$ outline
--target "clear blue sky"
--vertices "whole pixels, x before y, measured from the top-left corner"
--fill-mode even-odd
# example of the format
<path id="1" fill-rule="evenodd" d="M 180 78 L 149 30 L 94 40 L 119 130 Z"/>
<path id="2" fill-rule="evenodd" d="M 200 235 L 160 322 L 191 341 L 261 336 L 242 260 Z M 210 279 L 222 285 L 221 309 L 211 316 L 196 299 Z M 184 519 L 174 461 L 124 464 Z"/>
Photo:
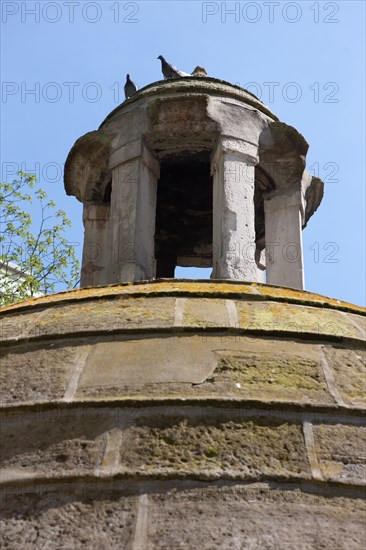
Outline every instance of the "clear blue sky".
<path id="1" fill-rule="evenodd" d="M 267 2 L 135 1 L 34 1 L 22 2 L 2 0 L 1 46 L 2 80 L 1 115 L 1 158 L 2 178 L 12 180 L 16 169 L 38 172 L 43 187 L 74 222 L 69 239 L 77 243 L 80 255 L 83 238 L 82 208 L 75 198 L 66 196 L 63 187 L 63 165 L 69 150 L 78 137 L 97 128 L 108 113 L 122 101 L 125 75 L 128 71 L 141 87 L 161 78 L 160 63 L 156 58 L 160 53 L 185 72 L 191 72 L 196 65 L 203 65 L 210 75 L 246 87 L 259 96 L 281 120 L 296 127 L 310 143 L 307 164 L 309 171 L 325 180 L 325 198 L 303 234 L 305 259 L 306 289 L 362 305 L 365 298 L 365 161 L 364 106 L 365 84 L 365 1 L 317 2 Z M 193 276 L 186 269 L 182 275 Z"/>

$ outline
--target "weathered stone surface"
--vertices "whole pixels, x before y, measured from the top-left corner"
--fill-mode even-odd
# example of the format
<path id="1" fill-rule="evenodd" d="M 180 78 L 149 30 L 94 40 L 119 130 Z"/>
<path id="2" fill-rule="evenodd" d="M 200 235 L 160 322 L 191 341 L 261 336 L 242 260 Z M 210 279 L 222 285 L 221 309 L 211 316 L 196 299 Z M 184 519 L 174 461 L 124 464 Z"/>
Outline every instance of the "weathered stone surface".
<path id="1" fill-rule="evenodd" d="M 123 298 L 112 300 L 100 300 L 64 306 L 60 306 L 49 311 L 47 316 L 42 317 L 33 329 L 33 334 L 68 334 L 118 330 L 122 331 L 131 329 L 152 327 L 156 329 L 169 327 L 173 326 L 175 299 L 171 298 L 148 298 L 143 297 L 129 299 Z"/>
<path id="2" fill-rule="evenodd" d="M 76 301 L 80 304 L 84 301 L 113 298 L 119 296 L 138 296 L 142 295 L 147 297 L 158 296 L 178 296 L 236 299 L 244 300 L 248 298 L 255 301 L 268 301 L 317 307 L 346 312 L 350 312 L 354 315 L 353 320 L 363 324 L 365 317 L 365 308 L 321 295 L 309 292 L 255 283 L 249 283 L 234 281 L 218 281 L 178 279 L 171 280 L 161 279 L 157 281 L 130 283 L 83 289 L 78 289 L 28 300 L 1 308 L 1 313 L 5 314 L 2 320 L 9 319 L 9 315 L 18 311 L 22 311 L 22 316 L 36 310 L 38 311 L 46 306 L 68 303 Z"/>
<path id="3" fill-rule="evenodd" d="M 303 550 L 314 550 L 331 548 L 360 550 L 363 546 L 364 538 L 366 534 L 363 507 L 361 503 L 344 499 L 330 499 L 317 495 L 307 495 L 297 490 L 279 491 L 275 490 L 269 491 L 262 487 L 234 487 L 217 490 L 209 488 L 201 492 L 193 491 L 174 493 L 166 497 L 149 498 L 150 503 L 149 510 L 150 514 L 147 537 L 152 547 L 167 550 L 174 548 L 191 548 L 239 550 L 246 549 L 261 550 L 265 548 L 272 550 L 297 548 Z M 169 521 L 165 520 L 167 508 L 168 512 Z M 179 532 L 179 538 L 175 535 Z"/>
<path id="4" fill-rule="evenodd" d="M 121 281 L 135 281 L 153 279 L 155 275 L 155 260 L 154 243 L 156 208 L 157 184 L 159 173 L 159 167 L 155 168 L 156 161 L 152 153 L 145 147 L 142 136 L 135 142 L 129 143 L 127 147 L 115 149 L 110 158 L 110 165 L 113 169 L 113 176 L 110 201 L 110 213 L 109 254 L 105 259 L 105 265 L 107 276 L 107 281 L 99 280 L 97 284 L 110 283 L 117 283 Z"/>
<path id="5" fill-rule="evenodd" d="M 337 424 L 333 425 L 314 425 L 314 435 L 318 458 L 322 474 L 328 479 L 346 482 L 361 483 L 366 484 L 366 428 L 362 426 L 347 426 Z"/>
<path id="6" fill-rule="evenodd" d="M 252 145 L 253 139 L 246 141 L 244 137 L 236 139 L 221 136 L 214 150 L 212 158 L 213 184 L 213 248 L 212 261 L 213 269 L 211 277 L 215 279 L 223 279 L 257 281 L 263 282 L 263 273 L 257 266 L 255 260 L 256 247 L 255 210 L 255 167 L 258 163 L 257 147 Z M 259 132 L 262 126 L 258 118 L 257 125 L 251 120 L 251 131 L 255 134 Z M 242 124 L 242 128 L 248 128 L 247 120 Z M 228 135 L 233 136 L 232 124 Z M 250 112 L 246 112 L 244 118 L 248 116 Z M 227 105 L 228 111 L 231 107 Z"/>
<path id="7" fill-rule="evenodd" d="M 334 404 L 334 399 L 328 392 L 321 367 L 319 347 L 310 343 L 284 342 L 242 335 L 223 334 L 152 336 L 118 337 L 96 344 L 91 340 L 88 347 L 85 339 L 64 342 L 63 345 L 39 344 L 32 349 L 20 347 L 2 353 L 0 374 L 3 403 L 31 402 L 66 398 L 115 397 L 151 396 L 156 398 L 165 396 L 204 397 L 216 396 L 221 398 L 254 399 L 265 402 L 270 401 L 322 404 Z M 340 392 L 343 386 L 351 388 L 355 406 L 363 406 L 363 365 L 360 372 L 350 364 L 340 383 Z M 336 350 L 341 354 L 339 368 L 343 369 L 342 354 L 352 353 L 345 350 Z"/>
<path id="8" fill-rule="evenodd" d="M 51 480 L 60 476 L 109 474 L 118 472 L 133 477 L 147 476 L 215 479 L 310 478 L 311 474 L 301 424 L 279 417 L 274 417 L 270 411 L 263 415 L 255 416 L 248 411 L 209 409 L 202 407 L 179 407 L 175 406 L 167 416 L 165 408 L 144 409 L 118 408 L 56 410 L 5 416 L 2 421 L 1 432 L 2 449 L 1 454 L 2 482 L 14 482 L 47 476 Z"/>
<path id="9" fill-rule="evenodd" d="M 292 342 L 282 343 L 278 341 L 228 334 L 224 332 L 221 336 L 214 333 L 206 335 L 157 336 L 128 338 L 115 342 L 95 345 L 87 359 L 78 383 L 76 398 L 103 397 L 163 396 L 202 397 L 216 396 L 221 398 L 254 399 L 265 402 L 271 401 L 321 404 L 333 404 L 335 399 L 328 392 L 320 362 L 320 351 L 317 346 Z"/>
<path id="10" fill-rule="evenodd" d="M 226 549 L 241 548 L 363 549 L 366 532 L 361 497 L 365 473 L 365 440 L 362 416 L 364 376 L 361 308 L 319 296 L 258 284 L 164 281 L 77 291 L 34 300 L 2 310 L 3 336 L 0 374 L 5 389 L 2 416 L 1 455 L 2 547 L 9 549 L 120 549 L 132 550 L 186 548 Z"/>
<path id="11" fill-rule="evenodd" d="M 329 365 L 332 369 L 336 386 L 343 400 L 349 405 L 366 408 L 366 353 L 362 350 L 350 350 L 327 346 L 324 350 Z"/>
<path id="12" fill-rule="evenodd" d="M 304 273 L 302 243 L 302 202 L 301 181 L 302 177 L 301 172 L 294 191 L 290 186 L 283 192 L 275 192 L 274 196 L 268 194 L 264 201 L 266 241 L 265 245 L 266 263 L 266 281 L 270 284 L 277 284 L 291 288 L 304 289 Z"/>
<path id="13" fill-rule="evenodd" d="M 366 318 L 363 316 L 356 315 L 348 312 L 347 316 L 349 319 L 356 327 L 364 338 L 366 337 Z"/>
<path id="14" fill-rule="evenodd" d="M 110 414 L 94 413 L 87 411 L 77 410 L 61 412 L 41 412 L 37 415 L 31 414 L 25 414 L 7 417 L 2 419 L 1 428 L 1 439 L 2 443 L 1 460 L 3 478 L 7 479 L 27 477 L 36 474 L 56 475 L 62 472 L 73 472 L 79 474 L 93 471 L 101 460 L 106 442 L 106 432 L 113 425 Z"/>
<path id="15" fill-rule="evenodd" d="M 25 339 L 31 333 L 35 331 L 41 319 L 47 312 L 44 308 L 43 310 L 34 312 L 30 311 L 25 312 L 20 315 L 16 313 L 7 315 L 0 320 L 0 341 L 5 341 L 9 339 Z"/>
<path id="16" fill-rule="evenodd" d="M 220 131 L 219 122 L 220 116 L 212 116 L 208 108 L 209 96 L 199 94 L 184 98 L 175 96 L 153 97 L 146 102 L 146 112 L 148 116 L 150 125 L 149 129 L 144 136 L 148 145 L 160 161 L 169 156 L 182 154 L 182 152 L 212 151 Z"/>
<path id="17" fill-rule="evenodd" d="M 108 280 L 108 274 L 106 271 L 106 263 L 105 259 L 107 255 L 109 247 L 110 223 L 110 208 L 108 204 L 101 204 L 89 203 L 84 205 L 83 212 L 83 216 L 84 232 L 86 237 L 83 244 L 82 267 L 80 277 L 80 285 L 84 287 L 87 286 L 95 286 L 95 283 L 105 284 Z"/>
<path id="18" fill-rule="evenodd" d="M 47 344 L 43 347 L 29 350 L 24 346 L 2 352 L 0 356 L 0 402 L 7 403 L 45 401 L 63 398 L 64 394 L 73 371 L 79 350 L 77 347 L 60 347 Z"/>
<path id="19" fill-rule="evenodd" d="M 223 422 L 213 419 L 192 419 L 168 417 L 158 421 L 140 418 L 137 427 L 132 427 L 125 433 L 121 450 L 121 465 L 128 470 L 159 474 L 188 474 L 204 478 L 255 478 L 268 475 L 272 476 L 309 477 L 310 472 L 300 426 L 281 421 L 254 418 L 241 422 Z"/>
<path id="20" fill-rule="evenodd" d="M 2 548 L 9 550 L 31 550 L 44 547 L 50 549 L 90 549 L 111 550 L 122 548 L 129 550 L 166 550 L 202 548 L 206 550 L 235 549 L 270 550 L 298 548 L 302 550 L 313 550 L 333 548 L 340 550 L 361 550 L 366 534 L 364 521 L 365 507 L 361 500 L 334 496 L 328 497 L 312 491 L 303 492 L 298 488 L 273 484 L 225 485 L 197 483 L 193 486 L 172 482 L 160 487 L 148 485 L 114 483 L 113 489 L 102 485 L 85 486 L 82 491 L 59 487 L 43 488 L 20 495 L 3 493 L 0 536 Z"/>
<path id="21" fill-rule="evenodd" d="M 77 140 L 66 161 L 65 166 L 65 189 L 67 194 L 74 194 L 79 200 L 96 201 L 102 201 L 105 193 L 105 188 L 110 178 L 108 166 L 111 144 L 114 138 L 113 133 L 109 134 L 93 131 L 86 134 Z M 94 180 L 94 185 L 92 189 L 88 184 L 90 178 Z"/>
<path id="22" fill-rule="evenodd" d="M 218 299 L 213 292 L 211 298 L 199 297 L 179 298 L 148 295 L 141 297 L 130 295 L 105 299 L 89 300 L 75 304 L 62 303 L 51 309 L 24 316 L 14 313 L 2 319 L 3 340 L 12 339 L 39 338 L 45 336 L 95 332 L 124 331 L 140 329 L 165 329 L 174 327 L 235 329 L 269 333 L 309 333 L 320 339 L 324 337 L 338 339 L 345 337 L 363 340 L 360 330 L 346 315 L 324 308 L 301 306 L 273 301 L 267 302 L 243 299 L 230 300 Z M 204 290 L 205 285 L 198 285 L 197 291 Z M 173 294 L 176 288 L 173 282 L 170 290 Z M 177 287 L 184 290 L 184 284 Z"/>
<path id="23" fill-rule="evenodd" d="M 233 326 L 230 320 L 226 304 L 226 300 L 198 298 L 188 299 L 182 298 L 177 300 L 177 305 L 181 311 L 181 322 L 182 326 L 193 327 L 224 327 L 222 328 Z"/>
<path id="24" fill-rule="evenodd" d="M 137 509 L 136 498 L 119 498 L 109 494 L 104 499 L 91 491 L 90 495 L 85 495 L 75 499 L 64 493 L 39 496 L 36 491 L 28 495 L 11 497 L 6 502 L 7 508 L 2 513 L 2 518 L 0 522 L 1 546 L 4 550 L 27 550 L 45 548 L 52 550 L 61 549 L 70 550 L 88 549 L 108 550 L 120 548 L 131 548 L 135 526 Z"/>
<path id="25" fill-rule="evenodd" d="M 360 331 L 343 315 L 329 310 L 304 306 L 299 307 L 291 304 L 273 303 L 269 302 L 261 303 L 238 301 L 237 306 L 239 312 L 240 326 L 242 328 L 272 332 L 309 333 L 313 334 L 314 338 L 324 336 L 340 338 L 345 337 L 361 339 Z"/>
<path id="26" fill-rule="evenodd" d="M 271 346 L 267 344 L 265 352 L 259 343 L 257 353 L 247 351 L 237 352 L 220 352 L 220 362 L 211 379 L 212 386 L 217 385 L 223 389 L 234 385 L 240 392 L 241 396 L 264 401 L 268 400 L 301 402 L 306 403 L 332 403 L 333 399 L 328 393 L 326 382 L 319 362 L 318 351 L 315 347 L 302 348 L 305 354 L 301 356 L 297 348 L 297 354 L 292 354 L 288 348 L 285 353 L 278 353 L 278 349 L 274 343 L 270 352 Z"/>
<path id="27" fill-rule="evenodd" d="M 233 291 L 246 289 L 244 285 L 205 283 L 194 283 L 198 293 L 207 291 L 206 297 L 190 296 L 191 283 L 162 283 L 162 291 L 187 293 L 177 297 L 154 295 L 155 284 L 129 285 L 130 294 L 124 294 L 124 287 L 116 288 L 117 295 L 105 300 L 100 298 L 98 289 L 94 290 L 96 298 L 69 304 L 67 299 L 51 308 L 32 313 L 15 311 L 3 317 L 3 329 L 11 340 L 44 339 L 48 336 L 62 337 L 62 343 L 39 343 L 37 348 L 28 348 L 25 355 L 8 344 L 1 373 L 6 402 L 69 398 L 152 396 L 216 396 L 243 399 L 305 403 L 335 403 L 334 392 L 329 393 L 320 364 L 321 352 L 314 344 L 265 339 L 258 334 L 276 334 L 282 338 L 287 334 L 312 334 L 315 339 L 349 336 L 361 338 L 356 325 L 343 314 L 324 308 L 251 300 L 244 294 L 243 299 L 219 299 L 216 293 L 222 288 Z M 334 371 L 334 383 L 345 403 L 362 406 L 364 390 L 362 352 L 325 347 L 329 365 Z M 250 285 L 247 290 L 264 292 L 265 287 Z M 103 333 L 105 342 L 95 343 L 95 335 Z M 12 331 L 23 324 L 23 316 L 27 327 L 23 332 Z M 186 333 L 180 329 L 196 329 L 196 335 Z M 85 350 L 85 345 L 91 345 L 89 357 Z M 90 341 L 84 339 L 88 333 L 94 335 Z M 117 333 L 112 339 L 108 335 L 111 331 Z M 39 382 L 32 384 L 36 377 L 39 372 Z M 244 330 L 239 335 L 229 331 Z M 138 289 L 146 296 L 135 295 Z M 164 334 L 156 334 L 161 330 L 170 330 Z M 127 335 L 131 329 L 134 337 Z M 217 327 L 218 333 L 210 332 Z M 65 340 L 66 335 L 74 340 Z"/>
<path id="28" fill-rule="evenodd" d="M 172 382 L 191 383 L 201 383 L 212 374 L 216 366 L 216 359 L 211 350 L 202 346 L 202 337 L 195 335 L 182 337 L 172 336 L 129 339 L 112 345 L 108 343 L 96 344 L 88 357 L 87 361 L 80 379 L 79 389 L 84 390 L 90 388 L 108 386 L 120 387 L 120 391 L 128 390 L 129 386 L 142 385 L 152 383 L 159 384 Z"/>

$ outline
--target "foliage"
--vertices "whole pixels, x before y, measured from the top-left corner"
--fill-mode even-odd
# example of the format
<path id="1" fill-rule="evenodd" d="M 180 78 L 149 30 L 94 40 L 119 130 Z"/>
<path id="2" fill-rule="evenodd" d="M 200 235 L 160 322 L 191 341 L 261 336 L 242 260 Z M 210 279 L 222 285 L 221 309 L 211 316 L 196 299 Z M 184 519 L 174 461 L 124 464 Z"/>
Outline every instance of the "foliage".
<path id="1" fill-rule="evenodd" d="M 46 192 L 38 186 L 35 176 L 19 171 L 19 178 L 11 183 L 0 183 L 0 306 L 43 294 L 49 294 L 61 289 L 73 288 L 77 285 L 79 277 L 79 263 L 76 257 L 74 246 L 66 240 L 65 233 L 71 223 L 63 210 L 56 210 L 56 204 L 48 198 Z M 27 210 L 34 201 L 37 207 L 37 216 L 33 223 L 32 216 Z"/>

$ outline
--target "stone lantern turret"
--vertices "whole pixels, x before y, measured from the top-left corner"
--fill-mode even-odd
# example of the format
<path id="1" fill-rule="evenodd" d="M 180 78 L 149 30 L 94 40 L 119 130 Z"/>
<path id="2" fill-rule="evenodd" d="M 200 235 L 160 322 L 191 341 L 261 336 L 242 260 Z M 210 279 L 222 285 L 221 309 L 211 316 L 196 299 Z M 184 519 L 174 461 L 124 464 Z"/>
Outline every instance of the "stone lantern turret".
<path id="1" fill-rule="evenodd" d="M 213 267 L 212 278 L 256 282 L 262 282 L 265 268 L 267 283 L 304 289 L 304 276 L 301 231 L 320 203 L 323 193 L 323 183 L 304 170 L 308 144 L 296 129 L 283 123 L 256 97 L 237 86 L 213 78 L 187 77 L 154 83 L 144 88 L 113 111 L 96 131 L 86 134 L 77 141 L 70 152 L 65 165 L 65 185 L 67 193 L 76 196 L 84 205 L 83 217 L 85 229 L 81 282 L 82 287 L 174 276 L 175 266 Z"/>

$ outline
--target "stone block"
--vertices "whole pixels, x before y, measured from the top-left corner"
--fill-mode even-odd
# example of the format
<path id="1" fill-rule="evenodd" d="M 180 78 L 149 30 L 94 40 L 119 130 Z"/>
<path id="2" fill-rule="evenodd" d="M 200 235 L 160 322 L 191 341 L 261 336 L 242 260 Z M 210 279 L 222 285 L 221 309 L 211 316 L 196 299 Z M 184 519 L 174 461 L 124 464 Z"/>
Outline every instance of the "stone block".
<path id="1" fill-rule="evenodd" d="M 332 370 L 336 387 L 344 402 L 350 406 L 366 408 L 366 352 L 361 350 L 344 349 L 328 346 L 324 350 L 328 364 Z"/>
<path id="2" fill-rule="evenodd" d="M 90 301 L 60 306 L 53 308 L 30 329 L 29 335 L 49 335 L 82 333 L 117 330 L 124 331 L 132 329 L 153 327 L 157 329 L 173 326 L 175 298 L 142 298 L 119 298 L 111 300 Z"/>
<path id="3" fill-rule="evenodd" d="M 8 416 L 2 419 L 1 428 L 1 439 L 2 443 L 1 458 L 2 475 L 3 479 L 19 479 L 42 475 L 53 476 L 68 474 L 80 475 L 93 472 L 101 461 L 106 441 L 106 433 L 112 424 L 111 415 L 107 412 L 99 411 L 93 412 L 78 409 L 69 411 L 41 411 L 35 414 L 29 413 Z"/>
<path id="4" fill-rule="evenodd" d="M 267 351 L 261 350 L 259 343 L 257 353 L 246 351 L 219 352 L 220 360 L 211 380 L 213 386 L 217 385 L 228 389 L 235 385 L 240 391 L 241 396 L 247 399 L 256 399 L 262 401 L 287 401 L 316 404 L 334 403 L 333 398 L 329 395 L 325 379 L 320 363 L 317 349 L 308 345 L 308 355 L 292 354 L 288 352 L 279 354 L 273 345 L 273 354 L 269 350 L 270 346 L 267 345 Z"/>
<path id="5" fill-rule="evenodd" d="M 365 338 L 366 336 L 366 317 L 364 316 L 347 313 L 347 316 L 350 321 L 354 324 L 359 331 L 361 336 Z"/>
<path id="6" fill-rule="evenodd" d="M 352 426 L 339 424 L 329 425 L 314 425 L 313 429 L 314 433 L 315 447 L 321 471 L 326 480 L 339 481 L 347 483 L 366 484 L 366 428 L 362 426 Z"/>
<path id="7" fill-rule="evenodd" d="M 34 312 L 22 312 L 21 314 L 17 313 L 5 316 L 0 321 L 0 342 L 6 342 L 7 340 L 24 339 L 31 333 L 35 332 L 40 320 L 47 312 L 45 309 L 41 312 L 38 311 Z"/>
<path id="8" fill-rule="evenodd" d="M 302 477 L 310 477 L 310 472 L 301 427 L 282 420 L 275 420 L 268 417 L 223 422 L 218 418 L 189 418 L 179 417 L 140 418 L 135 426 L 127 429 L 124 435 L 120 458 L 122 471 L 162 476 L 193 476 L 202 479 L 256 479 L 268 476 L 293 478 Z"/>
<path id="9" fill-rule="evenodd" d="M 6 508 L 2 510 L 0 523 L 1 527 L 0 534 L 1 547 L 5 550 L 30 550 L 44 548 L 51 550 L 62 549 L 89 550 L 93 548 L 100 550 L 110 550 L 120 548 L 131 549 L 136 519 L 136 498 L 117 497 L 111 492 L 103 498 L 94 490 L 89 490 L 79 497 L 68 494 L 61 490 L 57 493 L 48 492 L 44 489 L 42 495 L 38 495 L 36 491 L 23 496 L 15 495 L 10 496 L 4 503 Z"/>
<path id="10" fill-rule="evenodd" d="M 200 298 L 190 298 L 189 300 L 183 299 L 181 302 L 183 311 L 182 322 L 182 326 L 207 328 L 205 327 L 220 327 L 227 328 L 232 326 L 228 313 L 225 300 L 220 300 Z"/>
<path id="11" fill-rule="evenodd" d="M 60 347 L 49 343 L 40 348 L 29 349 L 29 347 L 21 346 L 3 351 L 0 357 L 0 401 L 4 404 L 10 404 L 22 402 L 45 401 L 61 399 L 65 392 L 80 350 L 77 346 Z"/>
<path id="12" fill-rule="evenodd" d="M 95 389 L 100 388 L 103 394 L 103 386 L 109 394 L 109 388 L 115 388 L 122 394 L 131 387 L 149 384 L 181 383 L 197 384 L 201 383 L 213 373 L 217 363 L 214 353 L 208 348 L 202 345 L 202 337 L 195 335 L 190 336 L 160 336 L 127 338 L 122 341 L 110 343 L 96 343 L 89 355 L 80 379 L 77 395 L 90 393 L 95 394 Z"/>
<path id="13" fill-rule="evenodd" d="M 236 301 L 239 316 L 240 328 L 269 332 L 309 333 L 314 335 L 314 338 L 331 337 L 341 338 L 342 337 L 361 339 L 360 332 L 348 318 L 340 313 L 330 310 L 285 303 L 271 302 L 262 303 L 243 301 Z"/>

